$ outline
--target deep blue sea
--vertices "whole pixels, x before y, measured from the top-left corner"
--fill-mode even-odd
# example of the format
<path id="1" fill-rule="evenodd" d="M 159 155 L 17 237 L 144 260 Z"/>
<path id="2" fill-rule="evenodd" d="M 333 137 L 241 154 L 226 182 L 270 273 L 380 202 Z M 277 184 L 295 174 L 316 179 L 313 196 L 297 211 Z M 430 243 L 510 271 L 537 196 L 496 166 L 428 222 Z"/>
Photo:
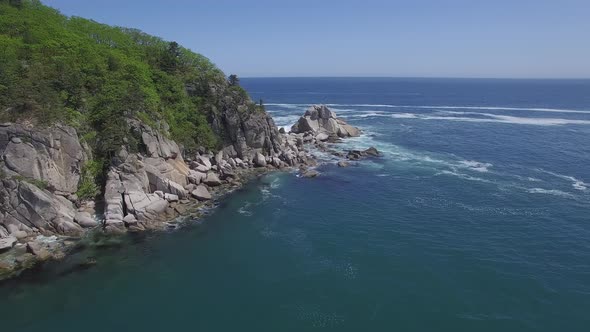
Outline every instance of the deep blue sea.
<path id="1" fill-rule="evenodd" d="M 590 319 L 590 81 L 348 78 L 254 78 L 240 81 L 256 100 L 262 99 L 278 126 L 291 126 L 310 104 L 327 103 L 339 116 L 363 130 L 363 136 L 345 141 L 339 148 L 376 147 L 384 156 L 340 169 L 331 162 L 319 167 L 320 177 L 313 179 L 298 178 L 295 173 L 274 173 L 253 182 L 225 200 L 204 222 L 168 233 L 129 237 L 121 247 L 79 252 L 62 262 L 0 287 L 0 326 L 3 331 L 503 331 L 589 331 Z M 82 271 L 68 269 L 69 264 L 84 254 L 96 257 L 97 265 Z"/>

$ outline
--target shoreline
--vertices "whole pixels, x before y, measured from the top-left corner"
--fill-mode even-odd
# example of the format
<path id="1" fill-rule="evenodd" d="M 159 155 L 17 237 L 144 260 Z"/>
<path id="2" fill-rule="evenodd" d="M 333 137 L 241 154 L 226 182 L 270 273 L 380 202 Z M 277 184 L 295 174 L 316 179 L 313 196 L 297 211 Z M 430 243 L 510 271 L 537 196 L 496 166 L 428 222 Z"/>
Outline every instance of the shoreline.
<path id="1" fill-rule="evenodd" d="M 294 169 L 269 169 L 254 168 L 246 170 L 246 174 L 239 185 L 228 185 L 219 188 L 213 193 L 214 197 L 210 201 L 201 202 L 194 200 L 187 204 L 187 214 L 180 215 L 163 223 L 166 227 L 149 229 L 142 231 L 119 233 L 108 233 L 100 228 L 90 230 L 81 237 L 76 239 L 69 237 L 57 237 L 56 241 L 64 245 L 60 249 L 59 256 L 44 260 L 34 260 L 31 265 L 17 271 L 13 275 L 0 279 L 0 287 L 5 287 L 13 284 L 46 282 L 51 281 L 53 277 L 58 277 L 86 270 L 101 263 L 94 255 L 85 255 L 89 253 L 97 253 L 123 249 L 132 243 L 148 241 L 151 237 L 199 226 L 205 222 L 205 218 L 213 213 L 222 205 L 224 200 L 230 199 L 233 194 L 242 190 L 249 185 L 272 173 L 293 173 Z"/>
<path id="2" fill-rule="evenodd" d="M 338 167 L 347 167 L 352 161 L 379 156 L 379 152 L 373 147 L 366 150 L 354 150 L 334 149 L 344 138 L 360 136 L 360 130 L 349 125 L 324 105 L 317 105 L 310 108 L 288 132 L 277 130 L 277 146 L 266 156 L 255 150 L 250 150 L 245 160 L 233 156 L 231 145 L 215 153 L 211 151 L 198 153 L 193 157 L 182 158 L 181 151 L 174 141 L 167 140 L 145 125 L 137 124 L 143 131 L 142 139 L 150 149 L 147 155 L 127 152 L 125 147 L 113 162 L 108 174 L 102 200 L 80 201 L 70 199 L 77 204 L 74 221 L 78 223 L 76 231 L 70 234 L 45 229 L 17 238 L 13 237 L 13 245 L 0 254 L 0 281 L 18 278 L 22 272 L 48 262 L 58 262 L 66 259 L 70 254 L 87 246 L 93 247 L 108 246 L 116 236 L 129 233 L 159 232 L 182 227 L 186 220 L 198 220 L 217 207 L 218 202 L 255 179 L 273 172 L 298 172 L 303 178 L 315 178 L 321 174 L 314 168 L 323 163 L 314 153 L 326 153 L 336 157 Z M 53 195 L 54 200 L 47 200 L 51 208 L 59 210 L 64 198 Z M 80 266 L 90 266 L 96 263 L 91 258 Z M 46 192 L 35 189 L 39 196 Z M 14 144 L 22 145 L 20 140 Z M 27 183 L 26 188 L 33 187 Z M 55 208 L 52 203 L 58 204 Z"/>
<path id="3" fill-rule="evenodd" d="M 14 269 L 0 267 L 0 288 L 6 283 L 20 279 L 23 274 L 36 271 L 43 270 L 46 265 L 60 264 L 77 252 L 85 250 L 89 247 L 102 248 L 117 246 L 117 238 L 129 236 L 155 234 L 183 228 L 190 224 L 200 223 L 203 218 L 216 210 L 222 200 L 226 199 L 233 193 L 240 190 L 250 183 L 266 175 L 276 172 L 289 172 L 295 170 L 294 166 L 282 169 L 264 168 L 252 168 L 243 169 L 239 174 L 238 181 L 223 184 L 211 190 L 211 200 L 201 201 L 192 198 L 186 203 L 180 203 L 175 208 L 179 207 L 183 212 L 172 218 L 164 221 L 156 226 L 140 231 L 130 231 L 122 233 L 106 232 L 104 228 L 104 220 L 94 228 L 88 230 L 80 237 L 56 235 L 47 236 L 39 235 L 30 241 L 51 243 L 45 257 L 30 254 L 27 243 L 18 243 L 11 249 L 0 254 L 0 264 L 2 258 L 13 257 L 18 264 Z M 89 267 L 97 263 L 90 261 L 78 263 L 79 267 Z"/>

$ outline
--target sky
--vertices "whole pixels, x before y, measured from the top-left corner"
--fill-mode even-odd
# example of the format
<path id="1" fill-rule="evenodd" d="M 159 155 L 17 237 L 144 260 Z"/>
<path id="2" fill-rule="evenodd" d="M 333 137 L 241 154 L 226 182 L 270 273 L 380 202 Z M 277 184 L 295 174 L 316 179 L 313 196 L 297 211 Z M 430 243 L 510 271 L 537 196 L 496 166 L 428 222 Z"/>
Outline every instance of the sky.
<path id="1" fill-rule="evenodd" d="M 118 0 L 85 1 L 75 0 L 42 0 L 45 4 L 58 9 L 64 14 L 89 18 L 102 23 L 135 28 L 180 44 L 209 58 L 225 72 L 243 77 L 344 76 L 535 78 L 590 78 L 590 0 L 362 0 L 313 0 L 284 1 L 276 0 L 179 0 L 174 1 Z"/>

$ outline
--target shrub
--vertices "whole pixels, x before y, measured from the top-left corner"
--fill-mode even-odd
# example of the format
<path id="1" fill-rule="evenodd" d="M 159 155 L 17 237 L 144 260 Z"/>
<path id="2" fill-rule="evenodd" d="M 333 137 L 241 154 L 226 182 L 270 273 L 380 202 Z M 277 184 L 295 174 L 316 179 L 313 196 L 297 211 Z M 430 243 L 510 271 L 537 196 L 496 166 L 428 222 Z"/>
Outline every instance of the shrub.
<path id="1" fill-rule="evenodd" d="M 101 192 L 100 185 L 104 168 L 105 163 L 101 160 L 90 160 L 85 163 L 82 169 L 80 181 L 78 187 L 76 194 L 82 200 L 87 200 L 94 199 Z"/>

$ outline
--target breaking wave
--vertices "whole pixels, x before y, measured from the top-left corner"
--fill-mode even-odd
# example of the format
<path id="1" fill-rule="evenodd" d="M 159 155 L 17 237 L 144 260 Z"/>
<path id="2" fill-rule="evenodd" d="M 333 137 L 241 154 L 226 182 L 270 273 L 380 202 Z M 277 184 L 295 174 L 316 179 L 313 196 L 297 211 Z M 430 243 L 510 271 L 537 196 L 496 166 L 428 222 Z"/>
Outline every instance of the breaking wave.
<path id="1" fill-rule="evenodd" d="M 446 109 L 469 110 L 487 110 L 510 111 L 526 111 L 539 112 L 562 113 L 573 113 L 590 114 L 590 110 L 563 109 L 557 108 L 527 107 L 514 107 L 492 106 L 464 106 L 442 105 L 403 105 L 381 104 L 326 104 L 326 106 L 333 107 L 368 107 L 387 108 L 432 109 Z M 305 108 L 310 106 L 313 104 L 296 104 L 274 103 L 268 103 L 267 106 L 276 106 L 289 109 L 296 109 Z"/>

